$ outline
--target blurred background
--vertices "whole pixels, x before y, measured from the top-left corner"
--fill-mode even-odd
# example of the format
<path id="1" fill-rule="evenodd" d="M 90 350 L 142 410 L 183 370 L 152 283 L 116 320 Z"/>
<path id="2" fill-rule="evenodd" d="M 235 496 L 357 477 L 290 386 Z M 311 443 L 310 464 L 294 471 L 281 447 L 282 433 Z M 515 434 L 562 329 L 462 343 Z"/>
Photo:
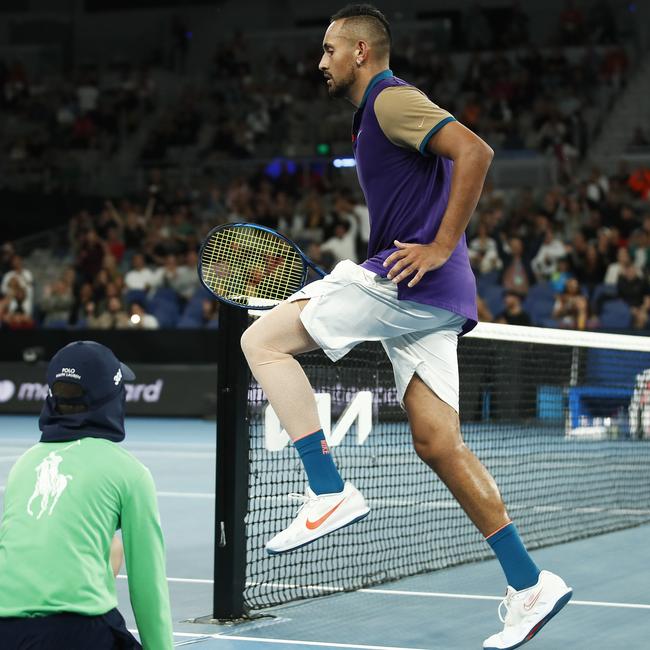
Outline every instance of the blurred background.
<path id="1" fill-rule="evenodd" d="M 134 362 L 201 363 L 215 360 L 214 331 L 219 327 L 219 307 L 199 286 L 195 269 L 199 242 L 211 227 L 229 221 L 250 221 L 273 227 L 297 241 L 314 260 L 328 269 L 341 259 L 364 260 L 369 216 L 357 183 L 350 143 L 351 104 L 329 99 L 318 67 L 323 33 L 338 4 L 289 0 L 275 2 L 140 0 L 7 0 L 0 7 L 0 361 L 45 358 L 66 340 L 92 337 L 111 345 L 119 355 Z M 554 327 L 647 333 L 650 329 L 650 5 L 619 0 L 486 0 L 384 1 L 377 4 L 391 22 L 394 40 L 391 68 L 485 139 L 497 153 L 484 192 L 466 235 L 479 290 L 481 320 Z"/>

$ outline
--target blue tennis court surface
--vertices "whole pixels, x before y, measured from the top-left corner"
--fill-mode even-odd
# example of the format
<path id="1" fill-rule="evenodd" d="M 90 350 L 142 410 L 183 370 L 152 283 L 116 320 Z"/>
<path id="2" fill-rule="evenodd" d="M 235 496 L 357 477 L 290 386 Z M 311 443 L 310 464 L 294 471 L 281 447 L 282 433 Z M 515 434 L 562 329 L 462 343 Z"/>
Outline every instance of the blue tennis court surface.
<path id="1" fill-rule="evenodd" d="M 150 468 L 156 481 L 168 556 L 168 574 L 177 647 L 210 648 L 217 650 L 305 649 L 336 648 L 391 650 L 467 650 L 482 647 L 482 640 L 500 628 L 496 612 L 505 586 L 497 561 L 475 563 L 408 578 L 373 588 L 280 606 L 263 612 L 264 616 L 238 625 L 209 625 L 190 622 L 210 614 L 212 595 L 212 571 L 214 503 L 214 423 L 195 420 L 129 419 L 126 446 Z M 647 525 L 535 551 L 534 556 L 539 565 L 561 574 L 574 589 L 574 601 L 526 648 L 603 650 L 648 648 L 650 635 L 650 561 L 648 557 L 650 526 Z M 15 458 L 38 439 L 36 417 L 0 417 L 0 502 L 7 474 Z M 119 604 L 131 630 L 136 628 L 129 602 L 126 577 L 121 575 L 118 581 Z"/>

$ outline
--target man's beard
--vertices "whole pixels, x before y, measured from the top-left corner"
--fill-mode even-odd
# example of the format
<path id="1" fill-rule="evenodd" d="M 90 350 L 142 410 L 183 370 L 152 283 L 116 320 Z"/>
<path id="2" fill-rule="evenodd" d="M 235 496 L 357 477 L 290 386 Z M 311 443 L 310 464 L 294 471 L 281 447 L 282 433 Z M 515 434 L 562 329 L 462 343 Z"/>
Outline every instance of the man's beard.
<path id="1" fill-rule="evenodd" d="M 328 93 L 331 98 L 343 98 L 348 96 L 351 87 L 354 83 L 356 79 L 354 67 L 349 70 L 349 71 L 347 76 L 336 82 L 331 78 L 332 84 L 328 86 Z"/>

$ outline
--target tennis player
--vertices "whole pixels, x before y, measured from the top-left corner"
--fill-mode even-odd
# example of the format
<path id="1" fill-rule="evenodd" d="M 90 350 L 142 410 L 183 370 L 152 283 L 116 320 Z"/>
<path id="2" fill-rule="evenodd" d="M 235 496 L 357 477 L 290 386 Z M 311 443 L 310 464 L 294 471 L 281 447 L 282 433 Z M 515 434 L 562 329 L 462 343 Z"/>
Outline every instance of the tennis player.
<path id="1" fill-rule="evenodd" d="M 40 441 L 21 456 L 10 471 L 5 491 L 4 513 L 0 527 L 0 647 L 4 650 L 130 650 L 143 647 L 147 650 L 169 650 L 173 647 L 171 617 L 165 567 L 165 554 L 153 480 L 148 469 L 117 444 L 124 439 L 125 381 L 133 380 L 135 375 L 104 346 L 91 341 L 78 341 L 65 346 L 52 357 L 47 372 L 49 391 L 38 422 L 42 433 Z M 121 527 L 129 578 L 128 586 L 142 645 L 132 636 L 117 608 L 115 576 L 120 567 L 122 550 L 115 532 Z"/>
<path id="2" fill-rule="evenodd" d="M 340 477 L 321 429 L 312 388 L 294 355 L 320 347 L 335 362 L 362 341 L 381 341 L 393 365 L 398 395 L 407 413 L 416 453 L 438 474 L 493 549 L 508 579 L 503 630 L 486 640 L 483 648 L 514 649 L 531 638 L 571 599 L 572 591 L 559 576 L 537 568 L 509 517 L 493 478 L 462 440 L 459 423 L 458 337 L 472 329 L 477 321 L 475 281 L 470 266 L 464 232 L 479 199 L 493 153 L 489 146 L 410 84 L 394 76 L 389 68 L 390 30 L 384 15 L 371 5 L 351 5 L 334 15 L 326 32 L 319 66 L 331 97 L 348 99 L 355 107 L 352 130 L 352 143 L 358 175 L 369 208 L 371 227 L 367 260 L 358 266 L 350 261 L 340 262 L 328 277 L 308 285 L 259 319 L 243 335 L 242 346 L 250 367 L 302 458 L 310 486 L 295 520 L 266 544 L 268 553 L 281 553 L 295 549 L 366 516 L 369 510 L 361 493 Z"/>

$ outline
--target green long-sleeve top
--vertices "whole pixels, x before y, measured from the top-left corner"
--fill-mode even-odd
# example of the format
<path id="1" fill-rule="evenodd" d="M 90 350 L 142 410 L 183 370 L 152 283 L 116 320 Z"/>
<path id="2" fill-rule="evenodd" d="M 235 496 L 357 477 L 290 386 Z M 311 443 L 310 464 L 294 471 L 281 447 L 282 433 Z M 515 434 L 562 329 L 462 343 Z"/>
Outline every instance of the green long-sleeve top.
<path id="1" fill-rule="evenodd" d="M 117 606 L 115 579 L 110 564 L 110 547 L 115 531 L 121 527 L 128 575 L 130 598 L 144 650 L 167 650 L 173 648 L 172 625 L 165 565 L 165 551 L 153 480 L 148 469 L 133 456 L 115 443 L 102 439 L 84 438 L 75 442 L 40 443 L 29 449 L 11 468 L 5 491 L 4 513 L 0 527 L 0 617 L 27 617 L 69 612 L 87 615 L 102 615 Z"/>

